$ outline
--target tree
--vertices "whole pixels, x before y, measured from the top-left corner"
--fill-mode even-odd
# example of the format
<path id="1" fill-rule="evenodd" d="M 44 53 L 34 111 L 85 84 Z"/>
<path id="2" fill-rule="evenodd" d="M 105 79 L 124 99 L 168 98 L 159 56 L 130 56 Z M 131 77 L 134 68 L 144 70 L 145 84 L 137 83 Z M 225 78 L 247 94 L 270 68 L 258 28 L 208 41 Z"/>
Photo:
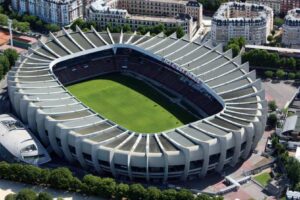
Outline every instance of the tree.
<path id="1" fill-rule="evenodd" d="M 126 32 L 131 32 L 131 28 L 129 24 L 125 24 L 123 27 L 123 32 L 128 33 Z"/>
<path id="2" fill-rule="evenodd" d="M 277 118 L 276 114 L 270 114 L 268 118 L 268 124 L 272 127 L 274 128 L 275 127 L 277 122 Z"/>
<path id="3" fill-rule="evenodd" d="M 128 198 L 131 200 L 144 200 L 146 196 L 146 189 L 140 184 L 133 184 L 131 185 L 130 185 L 128 193 Z"/>
<path id="4" fill-rule="evenodd" d="M 289 157 L 286 164 L 285 165 L 285 166 L 287 173 L 288 178 L 290 179 L 294 186 L 298 183 L 300 182 L 300 165 L 299 161 L 295 158 L 293 157 Z"/>
<path id="5" fill-rule="evenodd" d="M 73 181 L 73 176 L 71 172 L 68 168 L 58 168 L 53 170 L 52 170 L 49 177 L 49 183 L 51 186 L 51 187 L 59 189 L 69 189 L 72 179 Z"/>
<path id="6" fill-rule="evenodd" d="M 16 20 L 13 20 L 13 25 L 12 25 L 14 29 L 16 29 L 22 32 L 28 32 L 30 29 L 30 24 L 27 22 L 20 22 Z"/>
<path id="7" fill-rule="evenodd" d="M 274 22 L 274 23 L 277 27 L 281 27 L 284 23 L 284 19 L 277 17 L 275 17 Z"/>
<path id="8" fill-rule="evenodd" d="M 53 198 L 51 194 L 50 196 L 50 194 L 45 192 L 41 192 L 41 194 L 40 192 L 36 200 L 52 200 Z"/>
<path id="9" fill-rule="evenodd" d="M 235 57 L 239 54 L 240 50 L 239 46 L 236 44 L 229 44 L 228 47 L 228 49 L 232 49 L 233 58 L 234 57 Z"/>
<path id="10" fill-rule="evenodd" d="M 188 190 L 184 189 L 181 189 L 178 193 L 177 191 L 176 200 L 193 200 L 194 198 L 193 194 Z"/>
<path id="11" fill-rule="evenodd" d="M 83 19 L 79 18 L 75 20 L 70 27 L 73 31 L 76 31 L 76 25 L 81 28 L 84 26 L 85 22 Z"/>
<path id="12" fill-rule="evenodd" d="M 270 70 L 264 72 L 264 73 L 267 78 L 272 78 L 274 76 L 274 72 L 272 71 L 268 71 Z"/>
<path id="13" fill-rule="evenodd" d="M 116 187 L 116 185 L 115 181 L 111 178 L 102 178 L 101 181 L 98 182 L 98 193 L 101 197 L 106 198 L 107 198 L 107 199 L 112 197 L 112 195 L 114 195 Z"/>
<path id="14" fill-rule="evenodd" d="M 296 74 L 296 79 L 300 79 L 300 72 L 299 70 Z"/>
<path id="15" fill-rule="evenodd" d="M 300 192 L 300 182 L 299 182 L 295 185 L 294 190 L 295 191 L 296 191 Z"/>
<path id="16" fill-rule="evenodd" d="M 16 194 L 9 194 L 5 196 L 5 200 L 15 200 L 16 198 Z"/>
<path id="17" fill-rule="evenodd" d="M 19 55 L 15 49 L 7 48 L 9 49 L 4 50 L 3 54 L 8 58 L 10 65 L 10 66 L 14 66 L 16 61 L 17 60 Z"/>
<path id="18" fill-rule="evenodd" d="M 128 184 L 125 184 L 121 183 L 119 184 L 118 184 L 116 188 L 116 192 L 115 196 L 117 200 L 122 200 L 123 198 L 127 198 L 128 196 L 129 187 Z"/>
<path id="19" fill-rule="evenodd" d="M 178 26 L 176 30 L 176 34 L 177 38 L 182 38 L 185 34 L 185 33 L 183 29 L 181 26 Z"/>
<path id="20" fill-rule="evenodd" d="M 137 29 L 138 32 L 143 35 L 147 33 L 146 27 L 144 26 L 139 26 Z"/>
<path id="21" fill-rule="evenodd" d="M 161 196 L 161 200 L 176 200 L 176 196 L 177 194 L 176 190 L 172 189 L 166 189 L 168 190 L 163 190 Z"/>
<path id="22" fill-rule="evenodd" d="M 274 36 L 276 32 L 274 31 L 276 30 L 272 30 L 271 32 L 272 36 Z"/>
<path id="23" fill-rule="evenodd" d="M 285 75 L 286 74 L 283 70 L 279 69 L 276 71 L 276 77 L 279 77 L 277 78 L 282 79 Z"/>
<path id="24" fill-rule="evenodd" d="M 35 200 L 36 198 L 36 193 L 32 190 L 28 189 L 24 189 L 20 191 L 16 196 L 16 200 Z"/>
<path id="25" fill-rule="evenodd" d="M 295 79 L 296 75 L 295 73 L 291 72 L 289 73 L 288 74 L 288 78 L 292 80 Z"/>
<path id="26" fill-rule="evenodd" d="M 272 35 L 269 35 L 267 38 L 268 41 L 271 42 L 275 39 L 274 38 Z"/>
<path id="27" fill-rule="evenodd" d="M 161 195 L 161 191 L 155 187 L 150 187 L 147 189 L 147 193 L 146 198 L 148 200 L 160 200 Z"/>
<path id="28" fill-rule="evenodd" d="M 151 31 L 149 32 L 156 34 L 158 34 L 165 31 L 165 27 L 164 24 L 159 24 L 155 26 L 151 29 Z"/>
<path id="29" fill-rule="evenodd" d="M 4 69 L 2 64 L 0 64 L 0 79 L 1 81 L 4 76 Z M 0 176 L 1 178 L 1 174 Z"/>
<path id="30" fill-rule="evenodd" d="M 273 111 L 272 112 L 276 110 L 277 109 L 277 105 L 275 101 L 273 100 L 271 101 L 269 101 L 268 104 L 269 110 Z"/>
<path id="31" fill-rule="evenodd" d="M 11 66 L 7 57 L 3 55 L 0 55 L 0 63 L 3 67 L 3 73 L 4 75 L 9 71 L 10 67 Z"/>
<path id="32" fill-rule="evenodd" d="M 296 62 L 295 58 L 288 58 L 286 62 L 287 67 L 292 68 L 290 69 L 296 70 Z"/>
<path id="33" fill-rule="evenodd" d="M 0 25 L 2 25 L 7 26 L 8 24 L 8 16 L 3 14 L 0 14 Z"/>
<path id="34" fill-rule="evenodd" d="M 50 32 L 56 32 L 60 30 L 60 27 L 58 25 L 54 24 L 48 24 L 44 26 L 46 27 L 45 28 Z"/>

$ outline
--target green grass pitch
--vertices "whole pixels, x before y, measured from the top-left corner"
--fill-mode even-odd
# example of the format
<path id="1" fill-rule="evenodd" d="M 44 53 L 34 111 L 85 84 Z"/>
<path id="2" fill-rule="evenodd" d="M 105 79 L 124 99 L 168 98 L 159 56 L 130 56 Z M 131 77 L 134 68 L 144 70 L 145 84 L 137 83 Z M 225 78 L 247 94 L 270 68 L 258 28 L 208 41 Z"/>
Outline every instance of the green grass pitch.
<path id="1" fill-rule="evenodd" d="M 160 94 L 154 89 L 142 81 L 129 76 L 118 74 L 109 74 L 90 80 L 78 83 L 67 87 L 70 92 L 86 105 L 88 106 L 101 115 L 118 124 L 132 131 L 142 133 L 154 133 L 178 127 L 198 119 L 179 106 L 173 103 L 167 98 Z"/>

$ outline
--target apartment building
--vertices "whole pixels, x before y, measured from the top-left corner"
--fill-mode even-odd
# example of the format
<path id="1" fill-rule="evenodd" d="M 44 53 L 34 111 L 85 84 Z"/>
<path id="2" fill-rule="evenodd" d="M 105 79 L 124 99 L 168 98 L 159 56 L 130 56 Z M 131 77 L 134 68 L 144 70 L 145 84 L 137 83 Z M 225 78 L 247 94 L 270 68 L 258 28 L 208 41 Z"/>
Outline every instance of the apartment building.
<path id="1" fill-rule="evenodd" d="M 289 11 L 285 18 L 285 22 L 283 26 L 283 30 L 282 43 L 287 46 L 300 45 L 300 8 L 296 8 Z"/>
<path id="2" fill-rule="evenodd" d="M 296 8 L 300 8 L 300 0 L 281 0 L 281 13 L 282 13 L 286 14 L 288 11 Z"/>
<path id="3" fill-rule="evenodd" d="M 246 3 L 230 2 L 228 3 L 222 4 L 213 17 L 212 22 L 211 37 L 214 44 L 226 43 L 232 38 L 239 37 L 241 36 L 245 38 L 248 44 L 262 44 L 267 42 L 267 37 L 270 33 L 273 28 L 273 10 L 269 7 L 262 5 Z"/>
<path id="4" fill-rule="evenodd" d="M 47 23 L 53 23 L 62 26 L 67 25 L 71 23 L 78 18 L 83 16 L 83 1 L 79 0 L 12 0 L 12 8 L 19 13 L 28 13 L 37 16 Z"/>
<path id="5" fill-rule="evenodd" d="M 161 0 L 151 0 L 147 1 L 141 0 L 118 0 L 106 1 L 101 0 L 94 2 L 88 7 L 87 16 L 87 20 L 97 22 L 98 26 L 104 28 L 105 28 L 109 22 L 113 26 L 122 26 L 125 24 L 129 24 L 134 30 L 140 26 L 154 26 L 159 24 L 163 24 L 167 27 L 175 27 L 179 26 L 183 27 L 185 33 L 192 35 L 196 32 L 201 25 L 202 21 L 202 5 L 195 1 L 169 0 L 171 1 Z"/>
<path id="6" fill-rule="evenodd" d="M 247 0 L 248 3 L 251 3 L 260 5 L 264 5 L 269 7 L 273 9 L 274 14 L 278 15 L 279 14 L 281 13 L 281 4 L 282 0 Z"/>

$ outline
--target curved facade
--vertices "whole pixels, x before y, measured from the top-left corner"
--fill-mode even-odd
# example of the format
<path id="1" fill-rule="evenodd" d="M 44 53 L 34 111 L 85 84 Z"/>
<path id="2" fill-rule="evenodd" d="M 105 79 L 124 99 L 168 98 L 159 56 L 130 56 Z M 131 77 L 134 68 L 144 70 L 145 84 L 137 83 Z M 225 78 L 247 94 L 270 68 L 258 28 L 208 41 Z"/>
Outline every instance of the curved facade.
<path id="1" fill-rule="evenodd" d="M 300 40 L 299 36 L 300 30 L 300 8 L 295 8 L 297 9 L 290 10 L 285 17 L 285 22 L 282 27 L 283 29 L 282 43 L 288 46 L 295 45 L 300 45 Z"/>
<path id="2" fill-rule="evenodd" d="M 238 161 L 247 157 L 255 147 L 262 135 L 265 127 L 267 106 L 260 80 L 256 80 L 255 72 L 249 72 L 249 67 L 247 63 L 241 65 L 241 56 L 232 58 L 232 51 L 222 52 L 222 45 L 214 47 L 210 41 L 203 43 L 191 42 L 184 38 L 178 39 L 171 35 L 170 37 L 129 34 L 112 34 L 108 31 L 99 33 L 94 30 L 84 33 L 78 28 L 77 32 L 71 33 L 64 31 L 63 35 L 56 36 L 52 35 L 46 43 L 41 42 L 20 58 L 15 67 L 9 72 L 8 79 L 9 96 L 16 113 L 33 130 L 38 133 L 43 143 L 51 146 L 56 153 L 64 157 L 71 162 L 79 162 L 84 168 L 92 168 L 100 172 L 107 172 L 117 177 L 137 180 L 158 181 L 167 181 L 177 179 L 186 180 L 204 176 L 209 172 L 220 171 L 227 165 L 234 166 Z M 120 126 L 96 113 L 80 102 L 65 89 L 63 84 L 81 80 L 104 73 L 114 72 L 115 67 L 124 68 L 127 59 L 112 59 L 122 48 L 130 52 L 137 52 L 145 57 L 149 57 L 184 78 L 189 80 L 189 86 L 202 93 L 196 99 L 203 112 L 204 118 L 195 122 L 170 130 L 154 134 L 135 133 Z M 88 59 L 88 64 L 79 63 L 83 59 Z M 147 65 L 142 65 L 141 71 L 145 71 Z M 220 109 L 215 109 L 216 105 L 221 105 Z M 91 55 L 98 55 L 100 59 L 93 57 Z M 93 61 L 97 61 L 97 66 L 93 65 Z"/>
<path id="3" fill-rule="evenodd" d="M 256 45 L 263 44 L 267 42 L 267 38 L 273 28 L 273 10 L 269 7 L 262 5 L 253 4 L 247 3 L 233 2 L 229 2 L 221 5 L 220 7 L 214 15 L 212 19 L 211 37 L 215 45 L 221 43 L 225 44 L 232 38 L 240 37 L 244 37 L 248 44 L 252 44 Z"/>

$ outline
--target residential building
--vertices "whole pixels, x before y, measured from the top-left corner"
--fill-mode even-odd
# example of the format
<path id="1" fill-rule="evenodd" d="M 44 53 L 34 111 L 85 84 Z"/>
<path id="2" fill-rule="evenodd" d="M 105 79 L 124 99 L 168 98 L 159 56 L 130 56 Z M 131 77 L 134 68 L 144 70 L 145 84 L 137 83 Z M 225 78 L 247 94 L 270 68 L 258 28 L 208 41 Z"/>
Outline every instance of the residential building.
<path id="1" fill-rule="evenodd" d="M 282 0 L 247 0 L 248 3 L 252 3 L 256 4 L 263 5 L 267 6 L 273 9 L 274 14 L 278 15 L 279 14 L 281 13 L 281 4 Z"/>
<path id="2" fill-rule="evenodd" d="M 270 33 L 273 28 L 273 10 L 269 7 L 262 5 L 253 4 L 247 3 L 229 2 L 229 3 L 222 4 L 213 17 L 212 21 L 211 36 L 212 40 L 214 44 L 223 43 L 227 43 L 231 38 L 240 37 L 244 37 L 248 44 L 263 44 L 267 42 L 267 37 Z"/>
<path id="3" fill-rule="evenodd" d="M 290 10 L 295 8 L 299 8 L 300 6 L 300 0 L 281 0 L 281 13 L 284 13 L 285 14 Z"/>
<path id="4" fill-rule="evenodd" d="M 134 30 L 140 26 L 154 26 L 159 24 L 163 24 L 167 27 L 175 27 L 179 26 L 183 27 L 185 33 L 192 35 L 196 32 L 201 25 L 202 21 L 202 5 L 195 1 L 191 1 L 173 0 L 169 1 L 163 0 L 151 0 L 147 1 L 141 0 L 116 0 L 106 1 L 101 0 L 94 2 L 88 7 L 87 16 L 88 21 L 96 21 L 99 27 L 104 28 L 109 24 L 113 26 L 122 26 L 126 24 L 130 25 Z"/>
<path id="5" fill-rule="evenodd" d="M 290 10 L 286 16 L 285 18 L 285 22 L 283 25 L 283 30 L 282 43 L 285 45 L 289 46 L 296 45 L 300 45 L 300 8 L 295 8 L 297 9 Z"/>
<path id="6" fill-rule="evenodd" d="M 37 16 L 44 21 L 48 23 L 53 23 L 62 26 L 67 25 L 71 23 L 78 18 L 83 16 L 83 1 L 79 0 L 12 0 L 12 8 L 19 13 L 28 13 Z"/>

